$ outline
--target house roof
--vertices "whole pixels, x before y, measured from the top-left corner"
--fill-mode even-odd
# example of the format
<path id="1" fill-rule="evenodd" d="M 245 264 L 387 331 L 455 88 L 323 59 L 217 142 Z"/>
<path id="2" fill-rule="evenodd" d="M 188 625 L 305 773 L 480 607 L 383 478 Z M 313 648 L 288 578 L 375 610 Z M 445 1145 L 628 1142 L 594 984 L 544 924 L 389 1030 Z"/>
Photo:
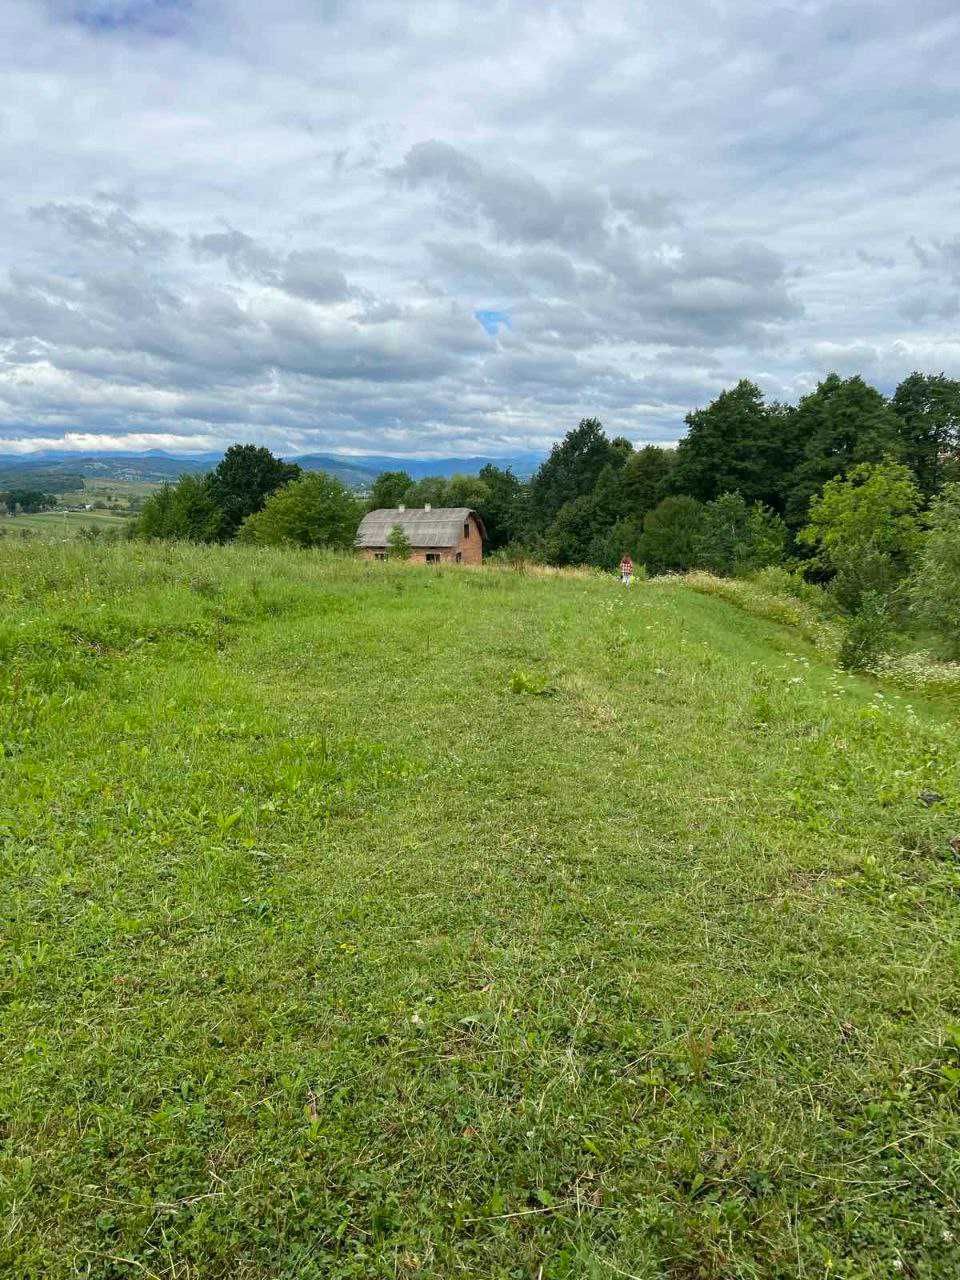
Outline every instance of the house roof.
<path id="1" fill-rule="evenodd" d="M 436 508 L 428 510 L 423 508 L 403 509 L 376 509 L 363 517 L 357 533 L 356 546 L 361 548 L 386 547 L 391 530 L 399 524 L 412 546 L 420 548 L 452 547 L 457 545 L 462 535 L 463 524 L 472 516 L 479 527 L 482 537 L 487 537 L 482 520 L 471 508 Z"/>

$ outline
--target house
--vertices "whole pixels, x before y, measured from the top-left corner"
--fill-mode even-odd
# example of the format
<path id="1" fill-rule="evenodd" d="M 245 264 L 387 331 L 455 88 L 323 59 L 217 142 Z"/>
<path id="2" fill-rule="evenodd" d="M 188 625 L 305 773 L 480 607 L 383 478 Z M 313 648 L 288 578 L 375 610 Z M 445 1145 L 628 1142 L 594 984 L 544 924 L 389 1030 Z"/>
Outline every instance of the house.
<path id="1" fill-rule="evenodd" d="M 422 563 L 460 563 L 478 565 L 482 563 L 483 547 L 486 532 L 482 521 L 474 510 L 467 508 L 432 508 L 429 504 L 422 508 L 408 509 L 403 505 L 393 509 L 379 509 L 366 514 L 360 524 L 355 544 L 364 559 L 387 559 L 391 531 L 399 525 L 412 547 L 411 561 Z"/>

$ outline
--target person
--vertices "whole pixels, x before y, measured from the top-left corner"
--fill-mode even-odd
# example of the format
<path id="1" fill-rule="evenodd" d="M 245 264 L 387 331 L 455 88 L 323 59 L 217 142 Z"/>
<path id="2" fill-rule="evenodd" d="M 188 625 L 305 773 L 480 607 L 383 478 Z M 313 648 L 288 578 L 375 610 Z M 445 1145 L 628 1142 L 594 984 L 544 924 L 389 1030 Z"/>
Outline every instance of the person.
<path id="1" fill-rule="evenodd" d="M 621 559 L 620 566 L 620 577 L 621 581 L 624 585 L 629 587 L 632 583 L 633 571 L 633 563 L 629 553 L 624 553 Z"/>

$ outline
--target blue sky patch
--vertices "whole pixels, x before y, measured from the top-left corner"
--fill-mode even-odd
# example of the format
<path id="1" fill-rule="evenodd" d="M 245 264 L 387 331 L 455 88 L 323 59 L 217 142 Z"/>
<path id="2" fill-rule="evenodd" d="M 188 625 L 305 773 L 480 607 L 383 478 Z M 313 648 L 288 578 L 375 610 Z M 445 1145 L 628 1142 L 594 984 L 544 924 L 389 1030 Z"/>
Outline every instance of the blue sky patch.
<path id="1" fill-rule="evenodd" d="M 501 327 L 510 328 L 511 323 L 509 314 L 503 311 L 495 310 L 478 310 L 474 313 L 476 318 L 490 336 L 497 336 Z"/>

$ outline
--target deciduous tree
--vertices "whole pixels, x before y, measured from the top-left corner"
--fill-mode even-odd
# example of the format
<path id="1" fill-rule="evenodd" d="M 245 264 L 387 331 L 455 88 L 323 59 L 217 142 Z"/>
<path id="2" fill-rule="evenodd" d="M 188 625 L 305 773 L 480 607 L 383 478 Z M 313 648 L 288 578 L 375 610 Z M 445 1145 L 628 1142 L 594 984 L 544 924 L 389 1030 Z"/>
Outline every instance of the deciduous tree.
<path id="1" fill-rule="evenodd" d="M 960 381 L 946 378 L 943 373 L 928 376 L 915 371 L 897 387 L 891 403 L 899 421 L 899 431 L 904 461 L 914 470 L 921 493 L 927 501 L 938 492 L 946 481 L 960 477 Z"/>
<path id="2" fill-rule="evenodd" d="M 262 509 L 267 498 L 280 487 L 302 475 L 300 466 L 275 457 L 268 449 L 250 444 L 237 444 L 230 447 L 210 477 L 210 494 L 221 514 L 217 538 L 227 540 L 234 536 L 245 518 Z"/>
<path id="3" fill-rule="evenodd" d="M 803 454 L 792 483 L 786 510 L 787 524 L 796 529 L 805 523 L 810 502 L 826 483 L 835 477 L 844 477 L 859 464 L 880 462 L 885 456 L 896 457 L 900 454 L 900 423 L 886 399 L 859 376 L 843 379 L 833 372 L 817 386 L 815 391 L 802 398 L 796 410 L 795 422 L 799 436 L 804 442 Z"/>
<path id="4" fill-rule="evenodd" d="M 540 467 L 532 480 L 530 492 L 531 514 L 538 529 L 545 529 L 565 503 L 591 493 L 603 468 L 608 465 L 622 467 L 628 458 L 629 443 L 622 440 L 612 441 L 606 436 L 599 419 L 584 419 L 558 443 L 554 445 L 549 456 Z"/>
<path id="5" fill-rule="evenodd" d="M 279 489 L 267 498 L 262 510 L 249 516 L 242 527 L 241 540 L 258 545 L 288 545 L 309 548 L 347 549 L 353 545 L 361 514 L 361 505 L 356 498 L 340 481 L 322 472 L 311 472 Z"/>
<path id="6" fill-rule="evenodd" d="M 379 474 L 372 488 L 367 505 L 369 510 L 392 509 L 407 501 L 407 496 L 415 484 L 412 478 L 405 470 L 386 471 Z"/>

